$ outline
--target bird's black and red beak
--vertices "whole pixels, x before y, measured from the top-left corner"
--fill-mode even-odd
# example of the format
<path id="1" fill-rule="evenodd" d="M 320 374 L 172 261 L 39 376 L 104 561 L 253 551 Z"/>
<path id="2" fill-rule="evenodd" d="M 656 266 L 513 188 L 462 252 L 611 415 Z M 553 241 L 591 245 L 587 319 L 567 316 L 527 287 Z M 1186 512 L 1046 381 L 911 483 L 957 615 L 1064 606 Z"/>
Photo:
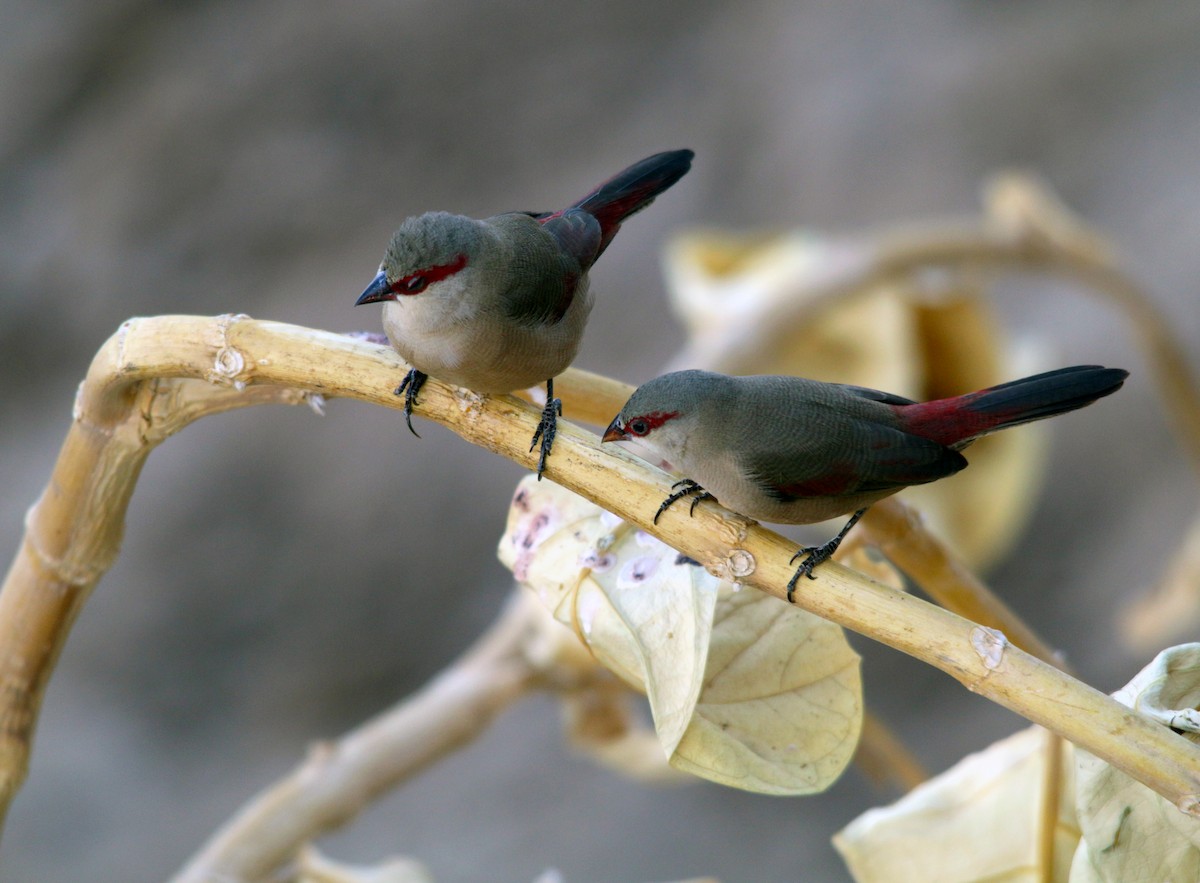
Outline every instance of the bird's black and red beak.
<path id="1" fill-rule="evenodd" d="M 620 414 L 618 414 L 609 425 L 602 436 L 602 442 L 626 441 L 632 438 L 626 430 Z"/>
<path id="2" fill-rule="evenodd" d="M 390 287 L 385 270 L 381 269 L 356 302 L 355 305 L 360 305 L 388 300 L 393 300 L 397 297 Z"/>

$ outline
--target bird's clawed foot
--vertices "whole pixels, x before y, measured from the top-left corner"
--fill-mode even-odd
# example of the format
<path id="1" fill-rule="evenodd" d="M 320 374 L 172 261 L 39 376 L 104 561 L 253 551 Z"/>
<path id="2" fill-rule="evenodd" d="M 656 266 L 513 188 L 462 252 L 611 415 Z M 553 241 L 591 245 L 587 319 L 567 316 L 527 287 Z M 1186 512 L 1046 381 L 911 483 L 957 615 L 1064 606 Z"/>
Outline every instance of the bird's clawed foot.
<path id="1" fill-rule="evenodd" d="M 677 501 L 688 496 L 693 496 L 689 510 L 689 516 L 693 514 L 697 504 L 703 500 L 715 499 L 714 496 L 692 479 L 683 479 L 672 485 L 673 492 L 662 502 L 653 519 L 653 523 L 657 524 L 658 520 L 662 513 Z"/>
<path id="2" fill-rule="evenodd" d="M 420 437 L 413 428 L 411 418 L 418 391 L 427 379 L 427 375 L 413 367 L 405 376 L 398 387 L 393 391 L 396 396 L 405 395 L 404 414 L 407 426 L 414 436 Z"/>
<path id="3" fill-rule="evenodd" d="M 557 430 L 557 419 L 562 413 L 562 400 L 553 396 L 553 385 L 552 380 L 547 380 L 547 400 L 542 412 L 540 421 L 531 441 L 530 452 L 538 445 L 540 439 L 541 444 L 537 468 L 537 477 L 540 482 L 547 458 L 550 453 Z"/>
<path id="4" fill-rule="evenodd" d="M 789 563 L 794 563 L 800 556 L 807 556 L 800 565 L 787 584 L 787 599 L 789 603 L 794 603 L 794 594 L 797 582 L 802 575 L 814 580 L 813 569 L 830 558 L 840 544 L 840 536 L 820 546 L 800 548 L 791 559 Z"/>
<path id="5" fill-rule="evenodd" d="M 797 569 L 787 584 L 787 591 L 786 596 L 789 603 L 794 603 L 794 594 L 797 582 L 802 575 L 814 580 L 813 570 L 819 565 L 830 559 L 836 551 L 844 538 L 851 529 L 867 511 L 865 507 L 854 513 L 836 536 L 820 546 L 800 548 L 792 557 L 788 563 L 793 563 L 802 556 L 806 556 Z"/>

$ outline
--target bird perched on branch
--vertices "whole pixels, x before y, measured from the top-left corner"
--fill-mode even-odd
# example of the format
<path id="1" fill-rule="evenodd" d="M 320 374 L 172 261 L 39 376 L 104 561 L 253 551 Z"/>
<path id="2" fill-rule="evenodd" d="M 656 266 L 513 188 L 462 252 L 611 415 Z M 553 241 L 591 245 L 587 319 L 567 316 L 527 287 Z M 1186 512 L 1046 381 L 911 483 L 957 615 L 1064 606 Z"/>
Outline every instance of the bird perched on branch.
<path id="1" fill-rule="evenodd" d="M 539 479 L 553 443 L 562 402 L 553 396 L 553 378 L 569 366 L 577 352 L 592 303 L 587 272 L 613 239 L 625 219 L 648 205 L 689 171 L 694 152 L 684 149 L 655 154 L 621 172 L 568 207 L 556 212 L 512 212 L 480 220 L 438 211 L 407 219 L 393 235 L 378 273 L 356 303 L 384 302 L 383 325 L 392 346 L 412 367 L 394 393 L 405 395 L 405 418 L 410 430 L 413 405 L 427 375 L 481 393 L 506 393 L 547 382 L 547 399 L 529 451 L 542 442 L 537 467 Z"/>
<path id="2" fill-rule="evenodd" d="M 829 558 L 870 505 L 910 485 L 927 483 L 954 474 L 969 465 L 960 451 L 985 434 L 1079 409 L 1119 389 L 1129 372 L 1089 365 L 1059 369 L 964 395 L 921 403 L 876 390 L 786 376 L 735 377 L 695 370 L 670 373 L 645 383 L 634 392 L 604 433 L 603 442 L 632 441 L 651 452 L 665 468 L 685 476 L 661 504 L 654 520 L 681 498 L 692 497 L 691 510 L 703 499 L 713 499 L 746 516 L 774 523 L 806 524 L 854 513 L 837 536 L 820 546 L 803 548 L 791 559 L 806 556 L 789 582 L 786 595 L 791 602 L 798 579 Z"/>

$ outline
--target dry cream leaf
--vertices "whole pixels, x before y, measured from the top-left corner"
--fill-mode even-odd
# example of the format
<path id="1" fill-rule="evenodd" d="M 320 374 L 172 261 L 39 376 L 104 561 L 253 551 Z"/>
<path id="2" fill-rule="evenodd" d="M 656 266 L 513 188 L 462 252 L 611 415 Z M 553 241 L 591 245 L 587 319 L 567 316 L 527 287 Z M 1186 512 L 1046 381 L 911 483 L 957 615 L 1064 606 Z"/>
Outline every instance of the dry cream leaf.
<path id="1" fill-rule="evenodd" d="M 1143 715 L 1174 729 L 1200 735 L 1200 643 L 1188 643 L 1164 650 L 1125 687 L 1113 694 L 1115 699 Z"/>
<path id="2" fill-rule="evenodd" d="M 921 785 L 893 805 L 868 811 L 834 836 L 835 845 L 857 883 L 1037 883 L 1044 880 L 1066 881 L 1079 833 L 1075 823 L 1069 743 L 1054 740 L 1064 752 L 1054 839 L 1053 867 L 1048 877 L 1038 866 L 1039 824 L 1048 745 L 1054 736 L 1034 726 L 967 757 L 946 772 Z"/>
<path id="3" fill-rule="evenodd" d="M 1071 870 L 1070 883 L 1124 883 L 1143 880 L 1158 883 L 1192 883 L 1200 878 L 1200 819 L 1186 814 L 1158 794 L 1085 751 L 1078 750 L 1077 809 L 1083 834 Z M 1195 643 L 1167 649 L 1113 697 L 1144 715 L 1186 733 L 1191 740 L 1200 744 L 1200 644 Z"/>
<path id="4" fill-rule="evenodd" d="M 701 687 L 719 581 L 660 541 L 563 488 L 528 475 L 518 486 L 499 550 L 501 561 L 512 568 L 517 580 L 531 588 L 559 621 L 571 627 L 606 667 L 647 694 L 661 744 L 669 757 L 689 722 Z"/>
<path id="5" fill-rule="evenodd" d="M 324 856 L 314 847 L 308 845 L 301 852 L 295 876 L 296 883 L 434 883 L 434 878 L 422 864 L 411 859 L 393 858 L 372 866 L 351 865 L 334 861 Z"/>
<path id="6" fill-rule="evenodd" d="M 530 476 L 519 484 L 498 554 L 521 582 L 532 589 L 559 621 L 571 627 L 605 666 L 647 694 L 662 750 L 673 766 L 733 787 L 776 794 L 806 793 L 829 786 L 852 756 L 861 723 L 861 688 L 857 658 L 838 627 L 760 593 L 724 584 L 675 550 L 568 491 Z"/>
<path id="7" fill-rule="evenodd" d="M 863 719 L 860 660 L 847 641 L 841 627 L 752 589 L 735 590 L 725 584 L 719 597 L 703 689 L 694 717 L 670 762 L 677 768 L 740 789 L 762 793 L 795 795 L 822 791 L 835 782 L 855 753 Z"/>
<path id="8" fill-rule="evenodd" d="M 677 238 L 667 252 L 666 274 L 673 305 L 690 332 L 689 344 L 669 368 L 701 368 L 735 374 L 789 374 L 875 388 L 921 400 L 966 393 L 1042 369 L 1041 360 L 1014 358 L 986 301 L 980 279 L 939 267 L 888 274 L 872 264 L 876 248 L 870 240 L 824 239 L 801 233 L 751 237 L 694 232 Z M 975 569 L 986 565 L 1009 549 L 1027 520 L 1045 460 L 1042 427 L 1027 427 L 980 440 L 967 454 L 971 468 L 949 479 L 906 491 L 906 498 L 927 516 L 927 522 Z"/>

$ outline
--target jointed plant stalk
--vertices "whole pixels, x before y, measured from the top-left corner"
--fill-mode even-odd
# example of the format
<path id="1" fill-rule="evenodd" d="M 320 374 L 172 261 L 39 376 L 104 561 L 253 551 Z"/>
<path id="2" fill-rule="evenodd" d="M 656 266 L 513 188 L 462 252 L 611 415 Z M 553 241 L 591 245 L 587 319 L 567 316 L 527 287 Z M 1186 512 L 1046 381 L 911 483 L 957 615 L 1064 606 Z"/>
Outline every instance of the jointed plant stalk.
<path id="1" fill-rule="evenodd" d="M 0 593 L 0 638 L 4 690 L 0 700 L 0 807 L 7 807 L 25 775 L 30 741 L 43 689 L 78 608 L 116 554 L 126 508 L 144 458 L 159 441 L 202 414 L 265 401 L 300 402 L 313 395 L 351 398 L 397 408 L 391 389 L 404 366 L 389 349 L 338 335 L 244 317 L 169 316 L 129 321 L 97 354 L 77 402 L 76 415 L 48 488 L 29 514 L 27 534 Z M 799 606 L 941 668 L 971 689 L 1064 736 L 1164 795 L 1183 811 L 1200 816 L 1200 749 L 1014 646 L 1001 634 L 830 562 L 795 594 Z M 620 453 L 600 449 L 596 437 L 564 422 L 545 475 L 669 543 L 719 575 L 731 576 L 782 599 L 794 544 L 756 524 L 708 503 L 692 516 L 671 510 L 655 526 L 650 520 L 669 487 L 668 476 Z M 513 397 L 481 397 L 431 381 L 423 388 L 420 415 L 445 424 L 469 441 L 528 466 L 533 462 L 527 446 L 539 411 Z M 570 413 L 577 383 L 595 383 L 594 378 L 569 370 L 557 385 Z"/>

